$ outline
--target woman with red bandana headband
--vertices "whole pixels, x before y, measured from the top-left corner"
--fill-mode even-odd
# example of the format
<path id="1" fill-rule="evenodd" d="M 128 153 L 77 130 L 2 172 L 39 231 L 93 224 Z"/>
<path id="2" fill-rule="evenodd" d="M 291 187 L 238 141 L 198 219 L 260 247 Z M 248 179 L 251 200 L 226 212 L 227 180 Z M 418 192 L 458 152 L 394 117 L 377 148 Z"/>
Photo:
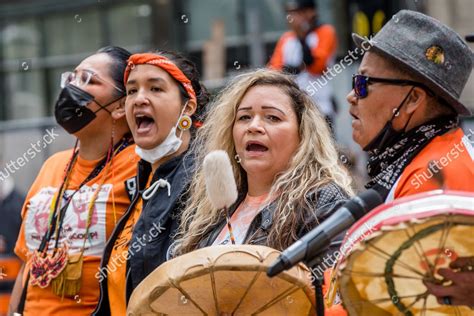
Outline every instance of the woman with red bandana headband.
<path id="1" fill-rule="evenodd" d="M 10 305 L 10 311 L 30 315 L 90 315 L 99 300 L 99 283 L 95 277 L 106 242 L 131 201 L 126 189 L 126 183 L 134 180 L 136 170 L 131 162 L 135 157 L 133 141 L 125 117 L 125 89 L 122 78 L 130 52 L 118 47 L 106 47 L 85 59 L 72 72 L 64 73 L 61 78 L 61 91 L 55 109 L 55 114 L 58 124 L 78 139 L 74 149 L 56 153 L 45 162 L 29 191 L 22 212 L 22 226 L 14 252 L 25 262 L 17 280 Z"/>
<path id="2" fill-rule="evenodd" d="M 176 231 L 187 186 L 193 173 L 194 158 L 188 149 L 198 121 L 198 112 L 201 112 L 208 101 L 208 95 L 205 89 L 199 82 L 199 75 L 194 64 L 178 54 L 167 52 L 133 54 L 129 60 L 124 79 L 127 95 L 125 105 L 126 117 L 137 146 L 136 153 L 142 158 L 138 164 L 137 186 L 133 201 L 128 210 L 117 226 L 112 237 L 107 244 L 100 270 L 95 276 L 100 280 L 101 298 L 94 315 L 126 315 L 126 302 L 132 290 L 150 273 L 158 266 L 165 261 Z"/>

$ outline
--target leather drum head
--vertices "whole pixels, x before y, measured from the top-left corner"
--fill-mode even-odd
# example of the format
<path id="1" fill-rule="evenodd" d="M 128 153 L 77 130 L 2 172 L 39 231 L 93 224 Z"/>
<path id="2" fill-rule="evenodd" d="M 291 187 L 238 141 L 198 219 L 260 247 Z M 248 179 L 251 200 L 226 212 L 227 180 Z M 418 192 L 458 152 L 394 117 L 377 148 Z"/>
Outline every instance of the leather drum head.
<path id="1" fill-rule="evenodd" d="M 272 278 L 267 277 L 266 271 L 269 266 L 278 256 L 281 252 L 264 246 L 244 245 L 228 245 L 203 248 L 184 255 L 164 263 L 139 284 L 132 294 L 127 311 L 127 315 L 252 315 L 308 315 L 313 314 L 315 301 L 309 271 L 304 265 L 299 265 Z"/>
<path id="2" fill-rule="evenodd" d="M 437 272 L 439 268 L 445 268 L 458 257 L 474 257 L 474 195 L 470 193 L 444 192 L 438 191 L 413 196 L 383 205 L 369 213 L 352 227 L 341 247 L 343 255 L 337 267 L 339 289 L 343 303 L 350 315 L 474 315 L 474 311 L 466 306 L 451 306 L 438 304 L 436 297 L 428 293 L 423 281 L 445 282 Z"/>

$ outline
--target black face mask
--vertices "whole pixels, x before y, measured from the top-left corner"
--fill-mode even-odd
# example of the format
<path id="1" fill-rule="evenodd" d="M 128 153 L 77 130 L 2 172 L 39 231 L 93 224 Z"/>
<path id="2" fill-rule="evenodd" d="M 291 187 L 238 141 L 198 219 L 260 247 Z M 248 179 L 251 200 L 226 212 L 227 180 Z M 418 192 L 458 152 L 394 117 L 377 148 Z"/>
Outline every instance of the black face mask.
<path id="1" fill-rule="evenodd" d="M 395 117 L 397 117 L 401 108 L 410 95 L 414 88 L 413 86 L 409 92 L 400 104 L 395 110 L 391 118 L 385 125 L 382 129 L 363 149 L 365 151 L 375 151 L 373 150 L 381 151 L 397 142 L 406 131 L 405 130 L 411 118 L 411 115 L 410 117 L 402 130 L 396 131 L 393 127 L 392 123 Z"/>
<path id="2" fill-rule="evenodd" d="M 112 113 L 105 108 L 111 104 L 122 98 L 122 96 L 105 105 L 102 105 L 95 100 L 94 96 L 74 85 L 69 84 L 63 88 L 55 105 L 55 116 L 57 123 L 65 129 L 69 134 L 73 134 L 79 131 L 95 119 L 96 113 L 103 109 L 107 111 L 110 115 Z M 100 109 L 94 112 L 87 107 L 92 101 L 99 105 Z"/>

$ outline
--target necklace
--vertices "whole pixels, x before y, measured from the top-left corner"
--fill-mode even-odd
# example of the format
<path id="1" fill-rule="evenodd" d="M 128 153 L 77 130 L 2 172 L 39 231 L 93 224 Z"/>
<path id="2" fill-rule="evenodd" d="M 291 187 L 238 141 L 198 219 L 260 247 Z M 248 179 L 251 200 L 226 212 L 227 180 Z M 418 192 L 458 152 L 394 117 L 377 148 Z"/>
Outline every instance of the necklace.
<path id="1" fill-rule="evenodd" d="M 99 175 L 102 170 L 107 167 L 98 186 L 88 204 L 87 212 L 86 231 L 84 235 L 82 247 L 79 254 L 79 257 L 82 263 L 82 258 L 85 248 L 86 241 L 88 237 L 95 203 L 113 164 L 113 156 L 117 154 L 128 146 L 131 142 L 128 137 L 124 137 L 115 147 L 111 142 L 106 158 L 101 161 L 79 186 L 80 187 L 65 199 L 64 196 L 72 176 L 78 153 L 77 147 L 78 143 L 77 140 L 73 150 L 73 154 L 66 168 L 62 183 L 59 189 L 53 198 L 50 207 L 50 213 L 48 219 L 48 228 L 46 233 L 38 250 L 35 250 L 32 256 L 30 275 L 31 285 L 36 285 L 41 288 L 45 288 L 64 271 L 68 264 L 68 245 L 66 241 L 61 247 L 59 243 L 62 226 L 66 211 L 75 194 L 88 182 L 92 180 Z M 55 238 L 55 244 L 52 252 L 48 252 L 48 245 L 54 232 Z M 64 289 L 62 279 L 59 288 Z M 64 205 L 60 207 L 63 198 L 65 201 Z M 115 201 L 113 201 L 114 211 L 115 214 Z M 79 282 L 81 272 L 79 270 Z M 82 264 L 79 269 L 82 270 Z M 63 294 L 65 290 L 61 290 Z"/>

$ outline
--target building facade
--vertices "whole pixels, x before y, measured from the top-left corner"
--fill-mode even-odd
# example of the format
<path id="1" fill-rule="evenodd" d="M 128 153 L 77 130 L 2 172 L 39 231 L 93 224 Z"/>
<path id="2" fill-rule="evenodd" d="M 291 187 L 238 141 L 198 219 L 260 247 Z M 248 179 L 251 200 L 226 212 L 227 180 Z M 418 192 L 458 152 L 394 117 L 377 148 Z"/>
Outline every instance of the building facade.
<path id="1" fill-rule="evenodd" d="M 73 139 L 56 126 L 52 117 L 54 104 L 59 92 L 59 79 L 62 72 L 71 70 L 85 57 L 106 45 L 122 46 L 133 52 L 156 50 L 175 50 L 184 53 L 198 65 L 209 89 L 216 92 L 228 79 L 242 71 L 265 66 L 279 37 L 287 28 L 287 17 L 283 7 L 285 0 L 47 0 L 0 0 L 0 167 L 20 156 L 30 147 L 31 143 L 42 138 L 48 129 L 55 127 L 60 136 L 25 167 L 17 171 L 13 176 L 23 191 L 27 190 L 43 161 L 54 152 L 72 146 Z M 474 24 L 469 12 L 473 12 L 474 1 L 468 0 L 318 0 L 318 12 L 320 21 L 335 25 L 339 39 L 338 59 L 342 60 L 353 47 L 350 35 L 353 31 L 367 36 L 376 32 L 400 9 L 405 8 L 425 12 L 438 18 L 462 34 L 474 33 Z M 351 141 L 350 121 L 345 96 L 351 88 L 351 75 L 358 69 L 357 61 L 330 82 L 335 88 L 335 99 L 339 107 L 336 134 L 339 143 L 354 148 L 358 147 Z M 474 88 L 472 81 L 463 98 L 468 105 L 474 106 Z"/>

